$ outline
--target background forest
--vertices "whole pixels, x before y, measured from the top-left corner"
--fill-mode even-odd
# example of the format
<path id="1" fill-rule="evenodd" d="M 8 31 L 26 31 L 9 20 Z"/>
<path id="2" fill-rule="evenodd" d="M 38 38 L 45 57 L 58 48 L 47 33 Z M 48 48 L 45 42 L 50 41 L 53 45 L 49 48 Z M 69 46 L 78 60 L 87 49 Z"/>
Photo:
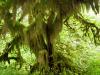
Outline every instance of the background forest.
<path id="1" fill-rule="evenodd" d="M 0 75 L 100 75 L 100 12 L 99 14 L 100 1 L 98 0 L 0 0 Z"/>

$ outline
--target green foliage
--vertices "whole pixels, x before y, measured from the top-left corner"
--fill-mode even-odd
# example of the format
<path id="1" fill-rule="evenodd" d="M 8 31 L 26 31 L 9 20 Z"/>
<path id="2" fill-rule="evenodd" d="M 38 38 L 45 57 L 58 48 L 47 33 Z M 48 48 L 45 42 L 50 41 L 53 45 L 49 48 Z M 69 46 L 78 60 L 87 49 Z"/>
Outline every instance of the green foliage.
<path id="1" fill-rule="evenodd" d="M 99 13 L 99 0 L 0 0 L 0 50 L 0 57 L 1 65 L 3 64 L 3 67 L 1 66 L 0 71 L 1 75 L 7 75 L 5 74 L 14 75 L 22 75 L 22 73 L 27 75 L 31 70 L 31 66 L 33 66 L 33 70 L 35 70 L 36 71 L 32 74 L 35 75 L 42 75 L 46 74 L 55 75 L 84 75 L 84 74 L 88 75 L 95 74 L 99 75 L 100 73 L 100 68 L 98 67 L 100 62 L 98 61 L 99 59 L 96 60 L 92 59 L 92 55 L 94 58 L 95 54 L 91 52 L 95 50 L 95 45 L 100 45 L 100 26 L 99 22 L 92 22 L 89 17 L 85 17 L 85 14 L 83 14 L 82 10 L 89 10 L 90 7 L 93 10 L 95 14 Z M 53 67 L 49 66 L 53 63 Z M 43 66 L 44 62 L 47 63 Z M 54 43 L 54 49 L 52 46 Z M 59 32 L 61 32 L 59 37 Z M 50 59 L 51 57 L 52 61 L 48 59 Z M 47 64 L 48 66 L 45 65 Z M 43 67 L 40 66 L 42 65 Z"/>

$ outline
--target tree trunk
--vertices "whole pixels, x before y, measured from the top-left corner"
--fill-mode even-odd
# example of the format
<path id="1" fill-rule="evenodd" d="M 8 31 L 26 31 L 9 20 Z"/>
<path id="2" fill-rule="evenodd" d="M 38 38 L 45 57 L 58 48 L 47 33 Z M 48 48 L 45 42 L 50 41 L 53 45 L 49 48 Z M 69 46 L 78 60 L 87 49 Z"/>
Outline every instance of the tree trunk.
<path id="1" fill-rule="evenodd" d="M 51 42 L 50 41 L 49 39 L 48 41 L 48 45 L 47 49 L 48 53 L 48 62 L 50 70 L 54 69 L 53 68 L 53 46 Z"/>

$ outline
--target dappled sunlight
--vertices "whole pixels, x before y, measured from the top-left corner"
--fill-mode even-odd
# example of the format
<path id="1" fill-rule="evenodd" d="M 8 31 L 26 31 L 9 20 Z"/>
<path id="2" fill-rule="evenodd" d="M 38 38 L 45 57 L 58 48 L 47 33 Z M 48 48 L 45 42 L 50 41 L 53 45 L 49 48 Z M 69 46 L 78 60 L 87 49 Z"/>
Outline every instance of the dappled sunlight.
<path id="1" fill-rule="evenodd" d="M 94 13 L 92 9 L 88 10 L 90 11 L 85 11 L 84 13 L 86 17 L 87 15 L 87 17 L 90 21 L 94 23 L 100 28 L 100 13 L 96 14 Z"/>
<path id="2" fill-rule="evenodd" d="M 100 75 L 100 16 L 99 9 L 100 5 L 99 2 L 100 0 L 0 0 L 0 75 L 52 75 Z"/>

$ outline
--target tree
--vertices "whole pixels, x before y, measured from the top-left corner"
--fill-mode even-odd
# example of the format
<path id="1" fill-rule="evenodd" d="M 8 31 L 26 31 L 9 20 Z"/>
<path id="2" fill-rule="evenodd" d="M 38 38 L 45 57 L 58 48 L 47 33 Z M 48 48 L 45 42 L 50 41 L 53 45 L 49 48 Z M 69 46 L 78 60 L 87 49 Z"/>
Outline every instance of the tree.
<path id="1" fill-rule="evenodd" d="M 1 58 L 8 58 L 4 60 L 7 60 L 9 63 L 9 59 L 8 54 L 9 53 L 13 50 L 16 50 L 13 48 L 16 48 L 18 53 L 16 59 L 19 58 L 20 61 L 22 58 L 20 52 L 20 46 L 25 44 L 29 45 L 30 49 L 34 52 L 37 58 L 37 63 L 37 64 L 42 65 L 47 65 L 47 67 L 43 66 L 42 66 L 42 70 L 43 69 L 49 68 L 51 72 L 52 70 L 53 72 L 54 64 L 54 58 L 53 51 L 54 53 L 53 46 L 54 42 L 56 37 L 58 36 L 60 31 L 62 30 L 62 26 L 65 22 L 67 23 L 70 16 L 74 15 L 75 18 L 83 24 L 85 24 L 84 28 L 86 32 L 86 34 L 90 27 L 94 37 L 95 42 L 96 44 L 98 40 L 100 41 L 99 36 L 100 38 L 100 30 L 99 28 L 95 26 L 95 24 L 89 22 L 84 19 L 80 14 L 81 8 L 83 11 L 86 7 L 87 11 L 91 7 L 96 14 L 99 13 L 99 4 L 98 6 L 99 0 L 48 0 L 50 1 L 46 0 L 0 0 L 0 18 L 1 30 L 0 28 L 1 37 L 3 37 L 7 34 L 9 33 L 13 39 L 8 43 L 7 43 L 3 53 L 1 56 Z M 28 17 L 28 26 L 26 26 L 23 24 L 22 23 L 24 19 L 27 15 Z M 41 56 L 42 61 L 38 60 Z M 68 27 L 69 25 L 67 24 L 66 26 Z M 33 67 L 34 69 L 34 66 Z"/>

